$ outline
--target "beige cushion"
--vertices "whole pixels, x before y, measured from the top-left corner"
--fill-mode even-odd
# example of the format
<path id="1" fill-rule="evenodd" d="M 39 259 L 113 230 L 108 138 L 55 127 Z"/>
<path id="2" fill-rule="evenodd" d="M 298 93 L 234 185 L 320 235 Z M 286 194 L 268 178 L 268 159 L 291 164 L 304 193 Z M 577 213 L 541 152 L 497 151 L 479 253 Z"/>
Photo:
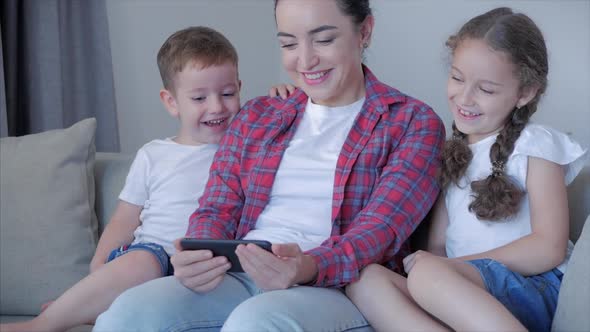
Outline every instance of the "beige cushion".
<path id="1" fill-rule="evenodd" d="M 88 264 L 93 254 L 97 240 L 97 222 L 94 210 L 94 166 L 95 150 L 94 143 L 96 120 L 92 118 L 81 121 L 69 128 L 19 137 L 0 138 L 0 315 L 25 315 L 38 314 L 42 303 L 56 298 L 88 273 Z"/>
<path id="2" fill-rule="evenodd" d="M 586 220 L 581 235 L 576 243 L 561 285 L 556 312 L 553 323 L 552 331 L 590 331 L 590 313 L 589 315 L 590 302 L 590 214 Z"/>

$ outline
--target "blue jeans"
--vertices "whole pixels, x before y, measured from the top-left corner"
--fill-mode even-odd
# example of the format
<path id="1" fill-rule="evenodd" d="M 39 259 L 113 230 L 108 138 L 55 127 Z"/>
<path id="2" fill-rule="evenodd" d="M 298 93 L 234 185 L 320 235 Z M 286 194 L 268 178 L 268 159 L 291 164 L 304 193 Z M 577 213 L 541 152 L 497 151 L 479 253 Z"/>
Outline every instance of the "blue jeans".
<path id="1" fill-rule="evenodd" d="M 147 242 L 145 243 L 140 243 L 122 246 L 111 251 L 106 261 L 107 263 L 121 256 L 133 251 L 146 251 L 154 255 L 158 262 L 161 268 L 162 276 L 168 276 L 174 274 L 174 270 L 172 265 L 170 262 L 170 258 L 163 247 L 155 243 Z"/>
<path id="2" fill-rule="evenodd" d="M 373 331 L 356 307 L 350 302 L 341 289 L 323 288 L 300 286 L 284 290 L 264 292 L 257 288 L 251 279 L 244 273 L 228 273 L 218 287 L 207 293 L 196 293 L 185 287 L 173 276 L 156 279 L 126 291 L 115 300 L 108 310 L 98 317 L 93 332 L 130 331 L 165 331 L 169 332 L 192 331 L 220 331 L 225 331 Z"/>
<path id="3" fill-rule="evenodd" d="M 466 261 L 478 270 L 489 293 L 499 301 L 530 331 L 550 331 L 554 314 L 556 309 L 559 290 L 563 274 L 556 268 L 547 272 L 537 275 L 526 277 L 510 270 L 503 264 L 491 259 L 476 259 L 478 260 Z"/>

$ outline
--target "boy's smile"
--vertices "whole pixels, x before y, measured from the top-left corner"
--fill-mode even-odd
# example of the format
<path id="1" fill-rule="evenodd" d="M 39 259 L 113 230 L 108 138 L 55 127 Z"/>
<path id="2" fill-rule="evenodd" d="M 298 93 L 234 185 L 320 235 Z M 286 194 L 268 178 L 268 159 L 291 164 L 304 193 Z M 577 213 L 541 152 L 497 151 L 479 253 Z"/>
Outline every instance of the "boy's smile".
<path id="1" fill-rule="evenodd" d="M 170 102 L 169 112 L 180 119 L 180 130 L 175 140 L 180 143 L 193 145 L 210 143 L 217 144 L 229 126 L 232 119 L 240 109 L 239 93 L 241 84 L 239 80 L 236 66 L 230 63 L 215 65 L 203 68 L 198 64 L 190 63 L 181 72 L 177 73 L 174 82 L 175 95 L 168 94 Z"/>

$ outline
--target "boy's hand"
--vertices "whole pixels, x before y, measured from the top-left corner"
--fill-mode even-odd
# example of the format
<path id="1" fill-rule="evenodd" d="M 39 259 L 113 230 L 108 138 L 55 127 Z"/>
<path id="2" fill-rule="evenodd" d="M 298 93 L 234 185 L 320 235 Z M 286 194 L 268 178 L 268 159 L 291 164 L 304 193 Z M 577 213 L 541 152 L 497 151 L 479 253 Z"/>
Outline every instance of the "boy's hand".
<path id="1" fill-rule="evenodd" d="M 298 245 L 293 243 L 287 244 L 273 244 L 271 253 L 253 244 L 241 245 L 236 249 L 236 253 L 245 272 L 249 275 L 259 288 L 266 290 L 286 289 L 296 284 L 311 282 L 317 275 L 317 266 L 314 259 L 310 256 L 303 253 Z"/>
<path id="2" fill-rule="evenodd" d="M 213 289 L 219 285 L 227 271 L 231 266 L 226 257 L 213 257 L 212 251 L 206 250 L 182 250 L 179 238 L 174 243 L 177 253 L 172 256 L 170 260 L 174 268 L 174 275 L 184 286 L 196 292 L 207 292 Z"/>
<path id="3" fill-rule="evenodd" d="M 296 88 L 294 85 L 288 84 L 279 84 L 274 86 L 269 89 L 269 96 L 271 97 L 275 97 L 279 96 L 283 99 L 287 99 L 289 95 L 293 93 L 294 92 Z"/>

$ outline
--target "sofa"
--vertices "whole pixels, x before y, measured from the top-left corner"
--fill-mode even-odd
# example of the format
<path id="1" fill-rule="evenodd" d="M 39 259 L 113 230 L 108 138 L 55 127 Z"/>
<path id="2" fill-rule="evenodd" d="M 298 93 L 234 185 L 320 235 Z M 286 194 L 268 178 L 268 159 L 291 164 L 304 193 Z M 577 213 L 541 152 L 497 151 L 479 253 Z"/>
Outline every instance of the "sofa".
<path id="1" fill-rule="evenodd" d="M 0 138 L 0 323 L 28 319 L 38 314 L 41 304 L 56 297 L 85 275 L 97 241 L 117 202 L 117 197 L 124 183 L 133 155 L 117 153 L 94 153 L 94 132 L 96 125 L 95 119 L 86 119 L 69 128 L 15 138 Z M 568 189 L 571 223 L 570 238 L 578 241 L 562 285 L 553 331 L 590 331 L 590 316 L 587 311 L 590 305 L 590 222 L 585 222 L 590 212 L 590 165 L 587 165 Z M 70 331 L 89 331 L 92 326 L 84 325 Z M 56 211 L 50 211 L 56 205 Z"/>

